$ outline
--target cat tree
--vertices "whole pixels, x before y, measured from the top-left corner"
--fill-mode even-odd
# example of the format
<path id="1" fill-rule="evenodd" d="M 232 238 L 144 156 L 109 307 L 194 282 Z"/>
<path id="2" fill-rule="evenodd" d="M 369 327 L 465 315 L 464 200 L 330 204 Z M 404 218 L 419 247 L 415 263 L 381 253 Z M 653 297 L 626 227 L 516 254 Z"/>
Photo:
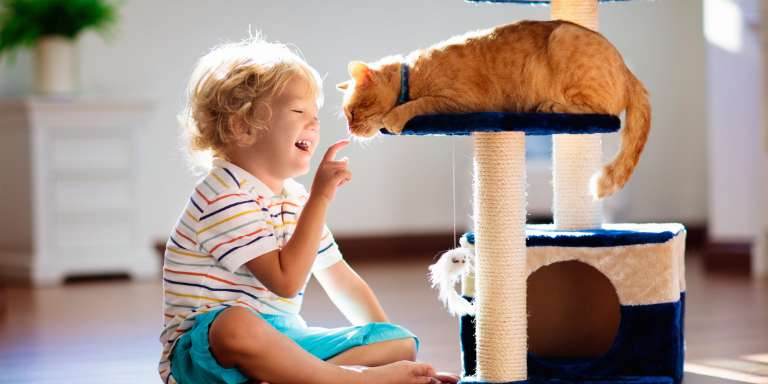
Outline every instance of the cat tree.
<path id="1" fill-rule="evenodd" d="M 616 116 L 594 115 L 473 113 L 469 114 L 418 116 L 407 123 L 402 135 L 475 135 L 474 202 L 475 230 L 462 238 L 462 245 L 475 252 L 475 274 L 464 281 L 462 292 L 466 299 L 474 301 L 476 315 L 461 318 L 464 383 L 555 382 L 604 383 L 678 383 L 682 380 L 684 291 L 683 261 L 685 230 L 680 224 L 635 225 L 631 224 L 602 225 L 602 202 L 593 200 L 589 193 L 589 179 L 601 166 L 601 133 L 618 131 L 620 122 Z M 571 356 L 538 357 L 528 352 L 527 278 L 540 268 L 570 260 L 588 264 L 609 280 L 618 295 L 621 319 L 612 347 L 598 357 Z M 554 225 L 525 226 L 525 135 L 544 135 L 553 134 Z M 550 3 L 552 18 L 566 20 L 597 30 L 598 4 L 596 0 L 569 0 L 535 1 L 483 0 L 495 2 Z"/>

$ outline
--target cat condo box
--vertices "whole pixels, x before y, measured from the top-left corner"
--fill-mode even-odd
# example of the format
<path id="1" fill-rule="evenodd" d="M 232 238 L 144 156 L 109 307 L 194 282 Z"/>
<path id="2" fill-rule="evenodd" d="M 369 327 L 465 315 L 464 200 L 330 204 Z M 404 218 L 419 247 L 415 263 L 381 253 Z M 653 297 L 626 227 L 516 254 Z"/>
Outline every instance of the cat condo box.
<path id="1" fill-rule="evenodd" d="M 604 224 L 602 230 L 556 231 L 553 225 L 528 225 L 526 231 L 528 351 L 527 356 L 528 382 L 597 382 L 680 383 L 683 376 L 685 288 L 684 266 L 685 230 L 681 224 Z M 476 367 L 475 320 L 473 316 L 462 316 L 461 323 L 462 362 L 464 376 L 474 375 Z M 472 300 L 474 293 L 474 280 L 465 279 L 462 292 L 465 299 Z M 474 233 L 470 232 L 461 241 L 465 248 L 474 249 Z M 463 383 L 474 383 L 470 378 Z"/>

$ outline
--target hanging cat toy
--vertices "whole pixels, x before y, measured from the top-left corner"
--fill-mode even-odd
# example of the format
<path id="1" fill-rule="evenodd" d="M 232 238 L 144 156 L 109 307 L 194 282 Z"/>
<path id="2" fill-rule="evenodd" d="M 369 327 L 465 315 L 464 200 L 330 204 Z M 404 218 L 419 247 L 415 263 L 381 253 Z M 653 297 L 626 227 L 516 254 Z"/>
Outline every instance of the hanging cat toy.
<path id="1" fill-rule="evenodd" d="M 473 271 L 474 255 L 473 248 L 463 236 L 461 239 L 462 246 L 445 252 L 435 264 L 429 267 L 430 271 L 429 277 L 433 288 L 437 287 L 439 292 L 438 298 L 447 306 L 450 313 L 455 316 L 474 315 L 475 311 L 474 305 L 463 298 L 455 291 L 454 286 L 457 283 L 464 277 L 468 276 Z"/>

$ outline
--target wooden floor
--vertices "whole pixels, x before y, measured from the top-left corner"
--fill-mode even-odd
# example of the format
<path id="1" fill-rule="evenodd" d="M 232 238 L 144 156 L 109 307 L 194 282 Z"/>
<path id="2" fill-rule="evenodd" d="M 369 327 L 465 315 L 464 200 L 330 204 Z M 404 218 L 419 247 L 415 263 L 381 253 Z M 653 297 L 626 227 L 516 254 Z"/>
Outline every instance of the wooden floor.
<path id="1" fill-rule="evenodd" d="M 7 309 L 0 323 L 0 383 L 58 383 L 159 383 L 156 367 L 161 351 L 158 337 L 162 327 L 162 299 L 160 282 L 136 283 L 124 279 L 71 282 L 59 288 L 33 289 L 22 287 L 6 287 Z M 688 296 L 686 327 L 688 371 L 684 384 L 741 382 L 768 383 L 768 281 L 752 280 L 745 276 L 705 274 L 697 257 L 690 255 L 687 262 Z M 439 371 L 460 371 L 457 319 L 450 316 L 437 300 L 437 292 L 430 289 L 426 276 L 430 257 L 418 261 L 389 264 L 359 264 L 353 266 L 374 290 L 392 321 L 408 328 L 421 337 L 420 360 L 433 363 Z M 313 279 L 307 290 L 302 314 L 310 325 L 330 327 L 341 326 L 347 323 Z"/>

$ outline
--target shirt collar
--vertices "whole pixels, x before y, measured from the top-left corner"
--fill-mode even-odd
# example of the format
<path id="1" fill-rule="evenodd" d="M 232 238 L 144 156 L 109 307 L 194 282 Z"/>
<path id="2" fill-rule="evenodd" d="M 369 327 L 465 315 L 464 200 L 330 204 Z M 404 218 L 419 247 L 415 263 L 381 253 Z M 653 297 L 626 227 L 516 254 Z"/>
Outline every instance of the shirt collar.
<path id="1" fill-rule="evenodd" d="M 229 162 L 223 162 L 217 168 L 226 169 L 233 173 L 240 183 L 240 189 L 247 192 L 254 188 L 252 194 L 268 198 L 274 196 L 274 193 L 260 180 L 248 172 L 236 165 Z"/>
<path id="2" fill-rule="evenodd" d="M 229 162 L 223 162 L 218 168 L 226 169 L 233 173 L 240 182 L 240 189 L 247 192 L 253 187 L 254 189 L 253 194 L 267 198 L 275 196 L 274 192 L 260 180 L 248 172 L 236 165 Z M 299 189 L 295 187 L 296 182 L 291 179 L 286 179 L 280 196 L 283 197 L 293 196 L 297 198 L 303 193 Z"/>

